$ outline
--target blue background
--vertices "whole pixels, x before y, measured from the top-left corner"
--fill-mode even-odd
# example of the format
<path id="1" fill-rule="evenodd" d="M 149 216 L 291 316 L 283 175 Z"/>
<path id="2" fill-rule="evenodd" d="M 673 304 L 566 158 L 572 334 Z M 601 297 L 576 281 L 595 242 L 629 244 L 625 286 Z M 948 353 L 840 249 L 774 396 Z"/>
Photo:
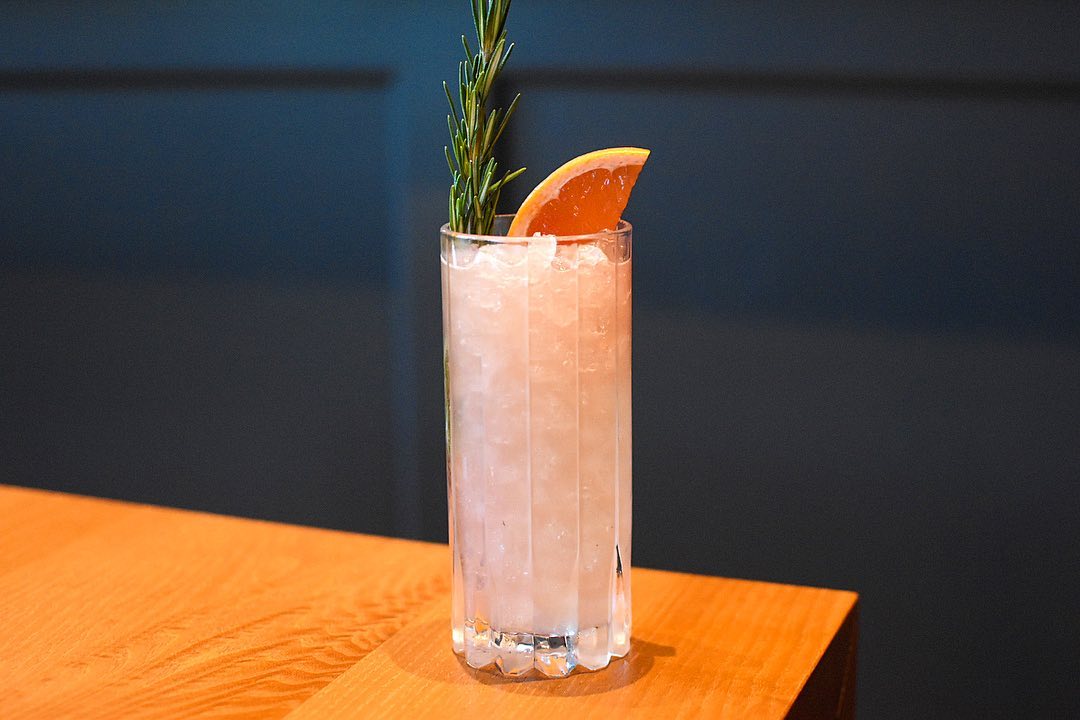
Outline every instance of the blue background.
<path id="1" fill-rule="evenodd" d="M 509 17 L 515 50 L 499 94 L 524 93 L 501 157 L 530 170 L 506 191 L 507 210 L 558 163 L 598 146 L 639 145 L 654 151 L 626 214 L 635 225 L 635 564 L 852 589 L 862 593 L 859 710 L 864 717 L 1061 717 L 1080 709 L 1080 486 L 1080 9 L 1073 3 L 518 2 Z M 0 481 L 348 529 L 434 539 L 446 538 L 436 232 L 446 207 L 444 80 L 454 78 L 468 4 L 425 1 L 293 3 L 6 2 L 0 12 Z"/>

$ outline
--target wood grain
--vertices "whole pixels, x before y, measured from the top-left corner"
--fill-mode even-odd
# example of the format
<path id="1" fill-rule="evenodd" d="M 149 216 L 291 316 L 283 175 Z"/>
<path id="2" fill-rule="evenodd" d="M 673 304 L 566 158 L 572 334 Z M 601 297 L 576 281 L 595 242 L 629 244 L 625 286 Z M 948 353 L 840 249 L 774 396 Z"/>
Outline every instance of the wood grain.
<path id="1" fill-rule="evenodd" d="M 5 719 L 71 717 L 281 717 L 343 672 L 447 591 L 447 561 L 443 553 L 429 545 L 2 487 L 0 495 L 0 713 Z"/>
<path id="2" fill-rule="evenodd" d="M 289 720 L 354 717 L 392 717 L 405 706 L 411 718 L 496 717 L 565 717 L 602 719 L 611 717 L 674 718 L 721 717 L 725 718 L 852 717 L 845 704 L 854 700 L 836 693 L 789 712 L 839 629 L 854 622 L 855 597 L 851 593 L 635 569 L 634 582 L 635 633 L 631 654 L 599 673 L 576 674 L 562 681 L 508 681 L 469 668 L 441 644 L 449 606 L 443 603 L 419 617 L 291 714 Z M 843 657 L 832 657 L 825 675 L 835 676 L 855 647 L 842 641 Z"/>
<path id="3" fill-rule="evenodd" d="M 0 715 L 6 719 L 152 717 L 271 718 L 528 716 L 536 713 L 599 719 L 613 712 L 634 717 L 853 718 L 857 634 L 856 595 L 845 592 L 642 570 L 634 574 L 635 634 L 632 653 L 606 670 L 555 681 L 510 682 L 469 669 L 448 649 L 448 556 L 444 546 L 273 524 L 0 486 Z"/>

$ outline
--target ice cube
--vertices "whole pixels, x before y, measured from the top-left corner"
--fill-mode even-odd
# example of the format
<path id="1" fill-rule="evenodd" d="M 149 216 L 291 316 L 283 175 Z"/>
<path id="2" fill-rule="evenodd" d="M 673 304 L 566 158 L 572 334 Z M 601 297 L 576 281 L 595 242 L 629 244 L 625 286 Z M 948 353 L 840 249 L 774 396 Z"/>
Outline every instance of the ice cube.
<path id="1" fill-rule="evenodd" d="M 489 248 L 492 256 L 497 261 L 498 265 L 505 268 L 518 266 L 523 264 L 527 256 L 527 248 L 521 244 L 517 243 L 496 243 L 485 247 Z"/>
<path id="2" fill-rule="evenodd" d="M 602 249 L 594 245 L 586 244 L 578 246 L 578 264 L 582 267 L 592 267 L 607 261 L 607 256 Z"/>
<path id="3" fill-rule="evenodd" d="M 571 243 L 561 245 L 556 249 L 555 257 L 552 261 L 552 267 L 558 271 L 564 271 L 571 270 L 577 265 L 578 249 L 578 245 Z"/>
<path id="4" fill-rule="evenodd" d="M 477 252 L 477 246 L 471 242 L 459 240 L 452 240 L 447 253 L 447 261 L 450 266 L 456 268 L 467 268 L 474 262 Z"/>
<path id="5" fill-rule="evenodd" d="M 522 264 L 526 256 L 526 248 L 519 244 L 507 243 L 490 243 L 480 247 L 476 254 L 476 265 L 490 270 L 499 271 Z"/>
<path id="6" fill-rule="evenodd" d="M 556 251 L 556 242 L 554 236 L 539 236 L 530 238 L 528 242 L 529 263 L 531 268 L 535 269 L 546 268 L 550 263 Z"/>

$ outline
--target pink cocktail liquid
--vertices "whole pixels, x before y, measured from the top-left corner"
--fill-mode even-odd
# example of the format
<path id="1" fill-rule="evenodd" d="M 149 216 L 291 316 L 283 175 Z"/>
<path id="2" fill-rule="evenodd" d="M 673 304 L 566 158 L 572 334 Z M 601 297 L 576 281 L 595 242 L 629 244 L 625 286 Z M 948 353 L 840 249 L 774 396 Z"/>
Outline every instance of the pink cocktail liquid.
<path id="1" fill-rule="evenodd" d="M 619 230 L 578 239 L 514 238 L 492 243 L 444 232 L 442 250 L 450 530 L 453 559 L 453 647 L 473 668 L 491 666 L 508 675 L 567 675 L 577 666 L 596 670 L 628 652 L 630 639 L 631 440 L 631 226 L 621 222 Z"/>

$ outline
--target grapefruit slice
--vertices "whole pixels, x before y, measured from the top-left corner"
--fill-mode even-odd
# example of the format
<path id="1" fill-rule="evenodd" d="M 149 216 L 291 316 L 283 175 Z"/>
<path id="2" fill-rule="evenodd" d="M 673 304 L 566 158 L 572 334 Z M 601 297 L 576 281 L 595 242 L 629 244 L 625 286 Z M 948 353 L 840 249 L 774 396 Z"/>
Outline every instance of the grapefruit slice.
<path id="1" fill-rule="evenodd" d="M 589 234 L 614 229 L 617 225 L 641 170 L 650 153 L 643 148 L 620 147 L 594 151 L 574 158 L 556 170 L 532 190 L 520 207 L 512 222 L 507 234 L 513 236 Z"/>

